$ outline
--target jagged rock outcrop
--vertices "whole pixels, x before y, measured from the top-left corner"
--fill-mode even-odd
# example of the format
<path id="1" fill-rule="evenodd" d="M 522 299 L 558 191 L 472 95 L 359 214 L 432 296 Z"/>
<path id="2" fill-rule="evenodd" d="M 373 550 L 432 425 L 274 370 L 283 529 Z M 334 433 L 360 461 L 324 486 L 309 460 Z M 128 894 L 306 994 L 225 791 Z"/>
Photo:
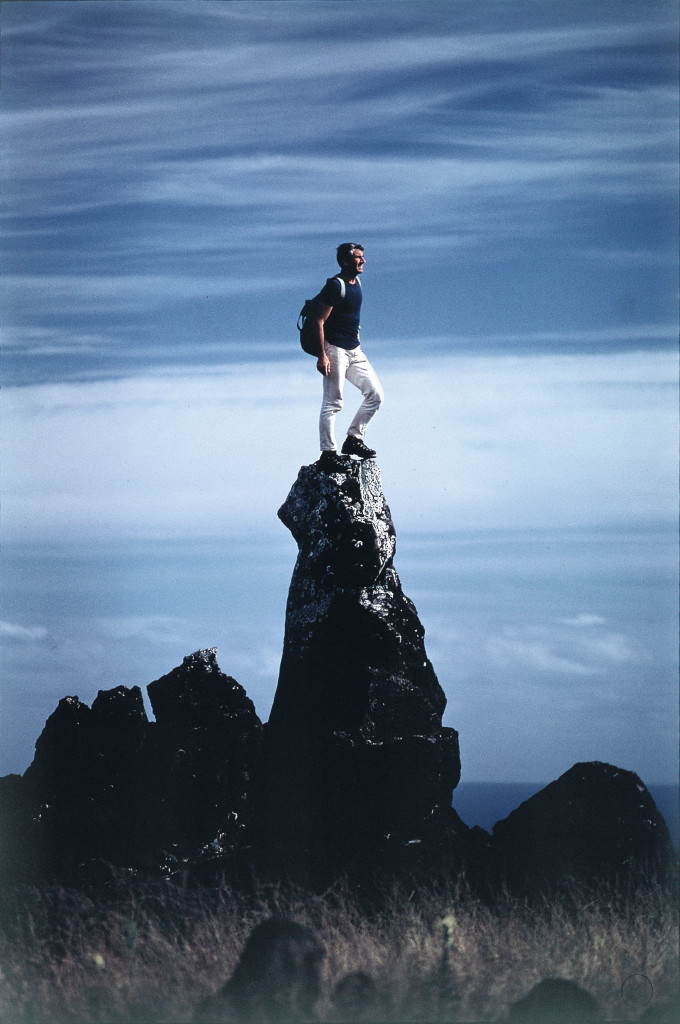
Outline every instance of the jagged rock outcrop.
<path id="1" fill-rule="evenodd" d="M 492 843 L 498 876 L 515 892 L 550 891 L 577 883 L 589 885 L 602 883 L 641 882 L 655 879 L 664 883 L 671 878 L 676 860 L 668 828 L 648 790 L 636 774 L 600 761 L 577 764 L 517 808 L 505 819 L 494 826 Z"/>
<path id="2" fill-rule="evenodd" d="M 241 685 L 220 671 L 214 648 L 188 656 L 180 666 L 147 687 L 157 721 L 148 722 L 140 688 L 120 686 L 100 692 L 90 708 L 76 696 L 62 698 L 37 741 L 34 760 L 22 778 L 0 786 L 0 805 L 9 826 L 0 860 L 6 873 L 15 877 L 68 876 L 78 872 L 80 865 L 97 860 L 154 871 L 178 869 L 183 864 L 229 853 L 245 843 L 248 823 L 250 779 L 259 751 L 263 727 Z"/>
<path id="3" fill-rule="evenodd" d="M 252 774 L 259 755 L 262 727 L 253 704 L 240 684 L 219 669 L 215 648 L 197 652 L 185 658 L 182 665 L 149 685 L 147 690 L 156 721 L 151 733 L 147 756 L 148 774 L 154 796 L 151 829 L 162 838 L 165 850 L 172 846 L 181 858 L 191 856 L 203 844 L 209 843 L 216 856 L 244 844 L 251 814 L 250 794 Z"/>
<path id="4" fill-rule="evenodd" d="M 505 887 L 526 896 L 604 882 L 615 885 L 670 879 L 677 864 L 667 827 L 641 780 L 634 773 L 597 762 L 578 764 L 516 809 L 489 834 L 463 824 L 450 803 L 461 773 L 457 732 L 441 725 L 446 700 L 425 650 L 424 630 L 394 568 L 395 532 L 376 463 L 345 459 L 345 472 L 328 474 L 315 465 L 303 467 L 279 514 L 300 547 L 288 595 L 284 644 L 277 689 L 269 721 L 264 729 L 243 687 L 220 670 L 214 649 L 199 651 L 147 687 L 155 721 L 148 721 L 140 688 L 120 686 L 100 692 L 90 708 L 76 696 L 62 698 L 37 741 L 34 761 L 24 775 L 0 778 L 0 878 L 82 877 L 81 864 L 106 863 L 149 871 L 227 871 L 233 880 L 259 873 L 324 885 L 339 874 L 374 880 L 377 873 L 434 880 L 464 869 L 470 882 L 490 895 Z"/>
<path id="5" fill-rule="evenodd" d="M 469 832 L 451 809 L 451 795 L 461 774 L 456 730 L 441 727 L 446 700 L 424 648 L 424 631 L 412 602 L 404 594 L 394 565 L 395 533 L 376 462 L 346 460 L 346 472 L 327 474 L 316 464 L 302 468 L 279 515 L 298 543 L 299 551 L 288 595 L 284 644 L 277 690 L 267 728 L 263 806 L 267 846 L 289 864 L 348 865 L 360 860 L 382 862 L 409 849 L 440 848 L 447 828 Z"/>
<path id="6" fill-rule="evenodd" d="M 38 866 L 44 873 L 55 874 L 71 869 L 79 862 L 99 857 L 118 863 L 131 863 L 140 843 L 135 828 L 139 786 L 143 770 L 140 755 L 149 726 L 140 689 L 120 686 L 108 692 L 100 691 L 91 708 L 74 696 L 62 698 L 36 742 L 35 757 L 23 778 L 27 801 L 33 812 L 31 827 Z"/>

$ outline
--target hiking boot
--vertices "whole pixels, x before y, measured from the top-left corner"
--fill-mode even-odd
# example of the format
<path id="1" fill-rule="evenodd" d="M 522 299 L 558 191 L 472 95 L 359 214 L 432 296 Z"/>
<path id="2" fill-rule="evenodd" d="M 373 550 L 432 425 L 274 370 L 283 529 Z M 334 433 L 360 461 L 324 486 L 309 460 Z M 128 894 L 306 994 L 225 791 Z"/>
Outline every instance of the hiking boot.
<path id="1" fill-rule="evenodd" d="M 319 461 L 319 466 L 324 470 L 328 472 L 347 472 L 347 465 L 346 460 L 341 457 L 335 450 L 324 450 L 321 454 Z"/>
<path id="2" fill-rule="evenodd" d="M 352 435 L 347 435 L 346 439 L 341 450 L 343 455 L 356 456 L 363 460 L 375 458 L 376 452 L 365 445 L 361 439 Z"/>

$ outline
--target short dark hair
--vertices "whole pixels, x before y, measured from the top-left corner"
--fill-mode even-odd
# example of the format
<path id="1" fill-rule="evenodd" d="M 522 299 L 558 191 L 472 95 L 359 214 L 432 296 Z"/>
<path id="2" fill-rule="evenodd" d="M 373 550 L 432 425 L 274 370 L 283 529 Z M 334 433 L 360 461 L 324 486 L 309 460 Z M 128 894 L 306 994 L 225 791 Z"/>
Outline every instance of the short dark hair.
<path id="1" fill-rule="evenodd" d="M 354 253 L 354 250 L 359 250 L 364 251 L 364 247 L 359 243 L 347 242 L 349 243 L 342 243 L 337 249 L 337 262 L 342 267 L 345 261 L 351 257 Z"/>

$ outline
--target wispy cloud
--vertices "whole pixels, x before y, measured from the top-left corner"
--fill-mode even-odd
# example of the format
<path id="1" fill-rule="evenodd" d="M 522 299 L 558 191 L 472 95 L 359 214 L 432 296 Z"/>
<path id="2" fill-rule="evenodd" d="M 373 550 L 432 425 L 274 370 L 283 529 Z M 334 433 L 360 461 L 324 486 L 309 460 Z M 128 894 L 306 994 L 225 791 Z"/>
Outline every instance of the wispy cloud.
<path id="1" fill-rule="evenodd" d="M 238 278 L 234 276 L 202 277 L 145 274 L 129 275 L 123 274 L 106 276 L 93 274 L 29 276 L 7 274 L 4 279 L 6 288 L 12 292 L 12 304 L 17 306 L 34 302 L 39 294 L 52 314 L 70 311 L 76 306 L 81 311 L 132 313 L 193 298 L 221 297 L 291 288 L 296 282 L 292 276 L 280 275 Z"/>
<path id="2" fill-rule="evenodd" d="M 105 2 L 53 6 L 49 15 L 34 5 L 10 5 L 3 16 L 4 217 L 8 264 L 4 280 L 5 329 L 16 344 L 10 371 L 29 353 L 22 379 L 59 374 L 56 353 L 80 356 L 83 374 L 94 369 L 88 338 L 112 338 L 98 354 L 115 372 L 127 360 L 193 359 L 185 338 L 238 350 L 245 332 L 254 343 L 284 336 L 304 297 L 302 281 L 318 279 L 320 262 L 348 232 L 373 245 L 388 275 L 400 276 L 404 251 L 416 252 L 408 318 L 378 276 L 382 336 L 432 320 L 432 290 L 440 307 L 455 309 L 455 332 L 459 339 L 480 329 L 479 288 L 508 333 L 542 335 L 546 348 L 561 337 L 633 326 L 644 345 L 644 328 L 675 306 L 671 277 L 654 279 L 675 256 L 677 100 L 672 18 L 621 8 L 571 11 L 558 4 L 535 17 L 535 6 L 421 4 L 416 18 L 404 4 L 355 4 L 350 30 L 344 5 L 303 3 L 251 4 L 136 3 L 133 12 Z M 263 339 L 247 320 L 248 296 L 270 307 L 269 336 Z M 45 350 L 33 340 L 52 331 L 60 337 Z M 586 276 L 589 302 L 576 301 Z"/>
<path id="3" fill-rule="evenodd" d="M 187 621 L 176 617 L 152 615 L 153 616 L 142 616 L 106 617 L 98 619 L 95 624 L 101 630 L 102 634 L 117 641 L 126 640 L 142 640 L 157 644 L 177 643 L 187 633 Z"/>
<path id="4" fill-rule="evenodd" d="M 633 655 L 629 641 L 622 635 L 601 630 L 596 636 L 583 637 L 568 628 L 569 622 L 563 621 L 552 625 L 527 627 L 520 631 L 514 628 L 507 628 L 502 635 L 488 638 L 486 646 L 491 663 L 504 668 L 524 669 L 539 673 L 542 685 L 546 674 L 583 676 L 604 675 L 613 668 L 630 661 Z M 592 626 L 603 623 L 600 618 L 599 623 L 590 622 Z M 584 623 L 579 621 L 577 627 Z"/>
<path id="5" fill-rule="evenodd" d="M 374 343 L 380 347 L 381 357 L 388 358 L 397 350 L 401 359 L 405 347 L 422 352 L 471 350 L 481 353 L 487 351 L 526 353 L 543 352 L 552 354 L 587 353 L 593 354 L 616 350 L 621 351 L 656 348 L 675 350 L 677 343 L 677 326 L 670 321 L 666 324 L 638 324 L 625 327 L 610 327 L 563 331 L 557 330 L 476 334 L 462 334 L 399 339 L 402 344 L 395 346 L 395 338 L 378 338 Z M 650 366 L 652 377 L 656 373 Z"/>
<path id="6" fill-rule="evenodd" d="M 571 675 L 597 675 L 602 669 L 587 665 L 572 659 L 556 654 L 547 643 L 537 640 L 524 640 L 514 637 L 504 637 L 488 640 L 487 649 L 493 664 L 506 668 L 510 664 L 543 672 Z"/>
<path id="7" fill-rule="evenodd" d="M 92 205 L 152 199 L 233 206 L 270 202 L 277 194 L 273 176 L 281 176 L 281 201 L 288 194 L 308 209 L 322 185 L 325 198 L 331 176 L 336 189 L 352 188 L 354 200 L 371 209 L 374 190 L 383 186 L 382 201 L 396 188 L 395 202 L 446 182 L 453 195 L 489 196 L 489 189 L 551 180 L 567 184 L 639 192 L 668 188 L 672 174 L 674 85 L 654 82 L 635 88 L 607 81 L 608 58 L 628 47 L 662 45 L 667 36 L 664 27 L 637 23 L 530 31 L 390 33 L 388 21 L 376 38 L 325 37 L 316 50 L 307 40 L 270 37 L 262 42 L 242 42 L 227 33 L 219 46 L 207 39 L 185 49 L 173 47 L 173 18 L 157 41 L 125 31 L 114 48 L 102 40 L 74 49 L 67 38 L 52 40 L 44 76 L 69 71 L 58 91 L 43 90 L 28 108 L 10 93 L 4 114 L 9 141 L 6 183 L 10 205 L 14 186 L 33 198 L 30 213 L 85 210 Z M 541 98 L 539 109 L 514 109 L 513 96 L 519 86 Z M 428 160 L 421 145 L 452 149 L 449 159 Z M 378 138 L 384 140 L 377 162 L 365 159 Z M 652 155 L 659 146 L 667 148 L 667 166 Z M 313 153 L 332 146 L 333 164 Z M 348 150 L 358 179 L 347 178 Z M 430 78 L 435 69 L 446 70 L 448 79 Z M 574 82 L 564 82 L 565 59 Z"/>
<path id="8" fill-rule="evenodd" d="M 435 375 L 428 360 L 393 361 L 379 367 L 388 398 L 372 430 L 393 509 L 402 524 L 422 526 L 434 520 L 472 526 L 551 525 L 674 515 L 677 415 L 671 397 L 676 385 L 673 356 L 632 353 L 598 357 L 551 357 L 439 356 Z M 5 466 L 5 531 L 22 535 L 98 531 L 216 532 L 243 523 L 268 529 L 289 487 L 291 468 L 317 459 L 318 374 L 301 360 L 299 366 L 250 363 L 205 367 L 202 373 L 179 371 L 86 383 L 58 384 L 6 389 L 4 405 Z M 429 395 L 428 417 L 420 416 L 423 395 Z M 267 443 L 253 444 L 253 423 Z M 253 466 L 257 467 L 258 486 L 253 485 Z"/>
<path id="9" fill-rule="evenodd" d="M 604 625 L 606 621 L 602 616 L 588 613 L 582 613 L 572 618 L 564 618 L 559 621 L 565 625 L 587 627 Z"/>
<path id="10" fill-rule="evenodd" d="M 48 635 L 48 630 L 41 626 L 26 626 L 21 624 L 5 621 L 0 621 L 0 639 L 30 643 L 45 640 Z"/>

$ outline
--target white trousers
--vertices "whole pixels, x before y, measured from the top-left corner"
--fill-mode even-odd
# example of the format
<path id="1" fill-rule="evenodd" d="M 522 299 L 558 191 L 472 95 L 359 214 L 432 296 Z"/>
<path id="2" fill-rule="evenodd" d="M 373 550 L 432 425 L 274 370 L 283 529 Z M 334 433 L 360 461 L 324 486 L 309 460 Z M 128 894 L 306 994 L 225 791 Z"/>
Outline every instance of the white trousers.
<path id="1" fill-rule="evenodd" d="M 348 350 L 326 343 L 325 348 L 330 364 L 330 373 L 323 378 L 323 397 L 319 422 L 320 438 L 320 450 L 337 450 L 335 435 L 335 417 L 343 406 L 343 394 L 345 379 L 357 387 L 363 395 L 363 401 L 349 427 L 348 434 L 359 438 L 363 438 L 367 425 L 378 410 L 384 398 L 384 393 L 378 377 L 360 347 Z"/>

